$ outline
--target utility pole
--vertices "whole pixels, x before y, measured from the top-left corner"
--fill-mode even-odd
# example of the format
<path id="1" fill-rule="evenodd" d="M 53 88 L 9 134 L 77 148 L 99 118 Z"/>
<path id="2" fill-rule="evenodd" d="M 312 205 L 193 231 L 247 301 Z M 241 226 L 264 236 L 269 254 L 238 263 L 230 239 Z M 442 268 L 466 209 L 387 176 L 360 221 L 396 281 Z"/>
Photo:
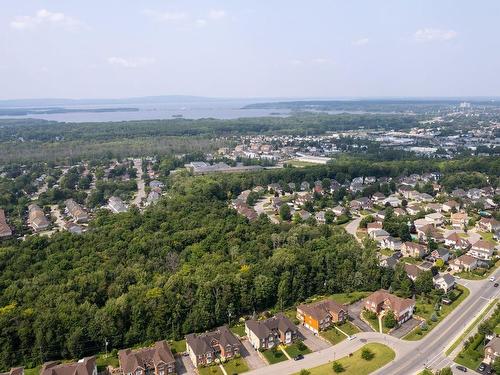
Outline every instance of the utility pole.
<path id="1" fill-rule="evenodd" d="M 231 312 L 228 308 L 228 312 L 229 324 L 229 328 L 231 324 Z"/>
<path id="2" fill-rule="evenodd" d="M 106 337 L 105 339 L 105 349 L 106 357 L 108 357 L 108 345 L 109 343 Z"/>

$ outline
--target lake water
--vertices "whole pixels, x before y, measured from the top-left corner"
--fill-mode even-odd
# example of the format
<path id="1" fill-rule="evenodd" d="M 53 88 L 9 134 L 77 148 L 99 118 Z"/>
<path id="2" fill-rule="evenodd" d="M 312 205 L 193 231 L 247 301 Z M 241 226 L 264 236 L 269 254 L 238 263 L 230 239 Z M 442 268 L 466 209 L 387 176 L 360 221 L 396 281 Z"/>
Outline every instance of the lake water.
<path id="1" fill-rule="evenodd" d="M 80 112 L 49 114 L 31 114 L 24 116 L 0 116 L 0 118 L 33 118 L 64 122 L 97 122 L 120 121 L 166 119 L 170 119 L 181 116 L 187 119 L 214 118 L 219 119 L 232 119 L 244 117 L 285 116 L 290 114 L 290 110 L 256 109 L 242 109 L 246 105 L 254 103 L 256 101 L 226 100 L 213 101 L 162 103 L 154 103 L 148 104 L 140 103 L 136 104 L 128 102 L 123 104 L 117 103 L 110 105 L 65 106 L 64 108 L 79 108 L 84 109 L 107 108 L 117 108 L 121 107 L 134 108 L 138 108 L 138 111 L 97 112 Z"/>

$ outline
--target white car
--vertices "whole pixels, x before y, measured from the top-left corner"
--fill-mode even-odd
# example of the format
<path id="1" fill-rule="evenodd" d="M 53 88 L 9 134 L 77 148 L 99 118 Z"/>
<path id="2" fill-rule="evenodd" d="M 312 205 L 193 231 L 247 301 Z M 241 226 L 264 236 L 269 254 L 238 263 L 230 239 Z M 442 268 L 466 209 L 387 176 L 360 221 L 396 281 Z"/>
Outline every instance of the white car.
<path id="1" fill-rule="evenodd" d="M 489 278 L 490 283 L 491 282 L 494 282 L 495 280 L 495 276 L 494 278 L 493 276 Z"/>

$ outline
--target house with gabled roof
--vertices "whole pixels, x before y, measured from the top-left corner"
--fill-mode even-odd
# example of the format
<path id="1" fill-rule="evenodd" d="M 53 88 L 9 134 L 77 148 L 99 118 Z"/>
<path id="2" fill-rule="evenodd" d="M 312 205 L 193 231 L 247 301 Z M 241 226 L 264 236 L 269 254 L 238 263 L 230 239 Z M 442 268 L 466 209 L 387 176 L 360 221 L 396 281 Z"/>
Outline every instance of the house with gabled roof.
<path id="1" fill-rule="evenodd" d="M 17 367 L 15 368 L 11 368 L 9 372 L 0 373 L 0 375 L 24 375 L 24 368 L 22 367 Z"/>
<path id="2" fill-rule="evenodd" d="M 326 329 L 335 323 L 341 323 L 348 319 L 348 310 L 347 306 L 330 299 L 323 300 L 308 304 L 302 304 L 297 307 L 297 318 L 306 328 L 316 333 Z"/>
<path id="3" fill-rule="evenodd" d="M 453 227 L 459 229 L 466 227 L 467 224 L 469 219 L 467 213 L 465 212 L 458 212 L 454 213 L 451 213 L 450 219 Z"/>
<path id="4" fill-rule="evenodd" d="M 468 240 L 459 236 L 456 232 L 453 232 L 446 237 L 444 242 L 446 246 L 448 246 L 456 250 L 464 250 L 469 248 L 470 244 Z"/>
<path id="5" fill-rule="evenodd" d="M 497 220 L 493 218 L 488 218 L 482 217 L 477 223 L 476 225 L 478 229 L 483 231 L 490 232 L 494 232 L 499 229 L 500 229 L 500 222 Z"/>
<path id="6" fill-rule="evenodd" d="M 5 214 L 3 209 L 0 209 L 0 238 L 3 238 L 12 236 L 12 231 L 10 227 L 7 223 Z"/>
<path id="7" fill-rule="evenodd" d="M 45 215 L 43 211 L 39 206 L 35 204 L 28 205 L 28 222 L 30 227 L 36 232 L 45 230 L 50 227 L 50 222 Z"/>
<path id="8" fill-rule="evenodd" d="M 412 318 L 415 307 L 415 302 L 413 299 L 401 298 L 388 292 L 387 290 L 381 289 L 368 296 L 365 300 L 364 308 L 369 311 L 379 314 L 385 311 L 391 311 L 394 313 L 395 317 L 399 324 L 400 324 Z"/>
<path id="9" fill-rule="evenodd" d="M 420 274 L 424 272 L 422 269 L 413 264 L 405 263 L 404 266 L 404 268 L 408 276 L 411 280 L 415 282 L 417 278 Z"/>
<path id="10" fill-rule="evenodd" d="M 222 326 L 212 331 L 200 334 L 188 334 L 186 337 L 186 346 L 187 352 L 195 367 L 212 364 L 216 359 L 216 358 L 227 359 L 231 358 L 240 353 L 241 347 L 241 343 L 237 337 L 231 332 L 227 326 Z"/>
<path id="11" fill-rule="evenodd" d="M 433 283 L 435 287 L 442 290 L 446 293 L 447 293 L 454 288 L 455 284 L 455 279 L 452 275 L 448 273 L 443 273 L 445 274 L 439 274 L 433 277 Z"/>
<path id="12" fill-rule="evenodd" d="M 86 357 L 76 362 L 66 363 L 60 363 L 56 361 L 48 362 L 44 363 L 40 372 L 40 375 L 97 375 L 96 357 Z"/>
<path id="13" fill-rule="evenodd" d="M 245 322 L 245 331 L 249 341 L 255 349 L 269 349 L 280 344 L 289 345 L 298 338 L 298 329 L 283 313 L 278 313 L 273 317 L 263 320 L 256 320 L 250 319 Z"/>
<path id="14" fill-rule="evenodd" d="M 158 341 L 153 347 L 134 350 L 130 349 L 126 349 L 118 351 L 118 356 L 121 370 L 123 375 L 149 375 L 153 374 L 158 375 L 167 375 L 176 374 L 176 362 L 171 350 L 166 341 Z"/>
<path id="15" fill-rule="evenodd" d="M 477 268 L 478 266 L 478 260 L 470 255 L 466 254 L 464 254 L 450 261 L 449 264 L 451 269 L 456 272 L 466 271 L 468 272 L 473 270 Z"/>
<path id="16" fill-rule="evenodd" d="M 480 241 L 475 242 L 472 246 L 468 253 L 470 255 L 478 259 L 483 260 L 491 260 L 492 257 L 495 249 L 495 247 L 493 243 L 488 241 L 482 240 L 478 240 Z"/>
<path id="17" fill-rule="evenodd" d="M 408 242 L 404 242 L 401 246 L 401 252 L 403 256 L 408 257 L 421 258 L 427 253 L 428 249 L 426 245 L 421 244 L 413 242 L 407 241 Z"/>

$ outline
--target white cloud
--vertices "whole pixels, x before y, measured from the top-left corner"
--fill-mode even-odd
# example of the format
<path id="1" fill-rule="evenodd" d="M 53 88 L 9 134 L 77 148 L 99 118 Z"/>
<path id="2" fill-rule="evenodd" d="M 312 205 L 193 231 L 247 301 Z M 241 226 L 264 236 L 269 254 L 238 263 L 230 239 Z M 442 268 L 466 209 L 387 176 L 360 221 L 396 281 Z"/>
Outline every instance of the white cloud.
<path id="1" fill-rule="evenodd" d="M 329 60 L 324 58 L 316 58 L 311 61 L 315 64 L 325 64 L 329 62 Z"/>
<path id="2" fill-rule="evenodd" d="M 290 64 L 295 65 L 295 66 L 302 65 L 304 63 L 303 60 L 297 59 L 292 59 L 291 61 L 290 59 Z"/>
<path id="3" fill-rule="evenodd" d="M 414 39 L 419 42 L 445 41 L 447 41 L 455 38 L 459 35 L 456 31 L 452 30 L 445 30 L 433 28 L 426 28 L 417 30 L 414 34 Z"/>
<path id="4" fill-rule="evenodd" d="M 213 20 L 217 20 L 225 18 L 227 14 L 225 10 L 210 10 L 208 13 L 208 18 Z"/>
<path id="5" fill-rule="evenodd" d="M 195 22 L 196 26 L 198 27 L 202 27 L 206 26 L 207 22 L 207 20 L 203 19 L 197 19 Z"/>
<path id="6" fill-rule="evenodd" d="M 120 66 L 126 68 L 137 68 L 152 64 L 156 62 L 156 59 L 152 58 L 144 57 L 130 59 L 121 57 L 108 57 L 107 60 L 108 64 Z"/>
<path id="7" fill-rule="evenodd" d="M 143 14 L 150 17 L 155 20 L 161 22 L 176 22 L 185 20 L 188 18 L 188 14 L 184 12 L 176 11 L 168 12 L 161 12 L 153 10 L 147 9 L 143 11 Z"/>
<path id="8" fill-rule="evenodd" d="M 353 45 L 357 46 L 361 46 L 365 45 L 369 43 L 369 39 L 367 38 L 360 38 L 362 39 L 358 39 L 353 42 Z"/>
<path id="9" fill-rule="evenodd" d="M 37 28 L 43 25 L 49 25 L 62 27 L 66 29 L 73 30 L 81 26 L 82 26 L 82 22 L 74 18 L 68 16 L 63 13 L 57 12 L 52 12 L 45 9 L 41 9 L 33 16 L 19 16 L 14 19 L 10 24 L 11 28 L 18 30 L 32 30 Z"/>

